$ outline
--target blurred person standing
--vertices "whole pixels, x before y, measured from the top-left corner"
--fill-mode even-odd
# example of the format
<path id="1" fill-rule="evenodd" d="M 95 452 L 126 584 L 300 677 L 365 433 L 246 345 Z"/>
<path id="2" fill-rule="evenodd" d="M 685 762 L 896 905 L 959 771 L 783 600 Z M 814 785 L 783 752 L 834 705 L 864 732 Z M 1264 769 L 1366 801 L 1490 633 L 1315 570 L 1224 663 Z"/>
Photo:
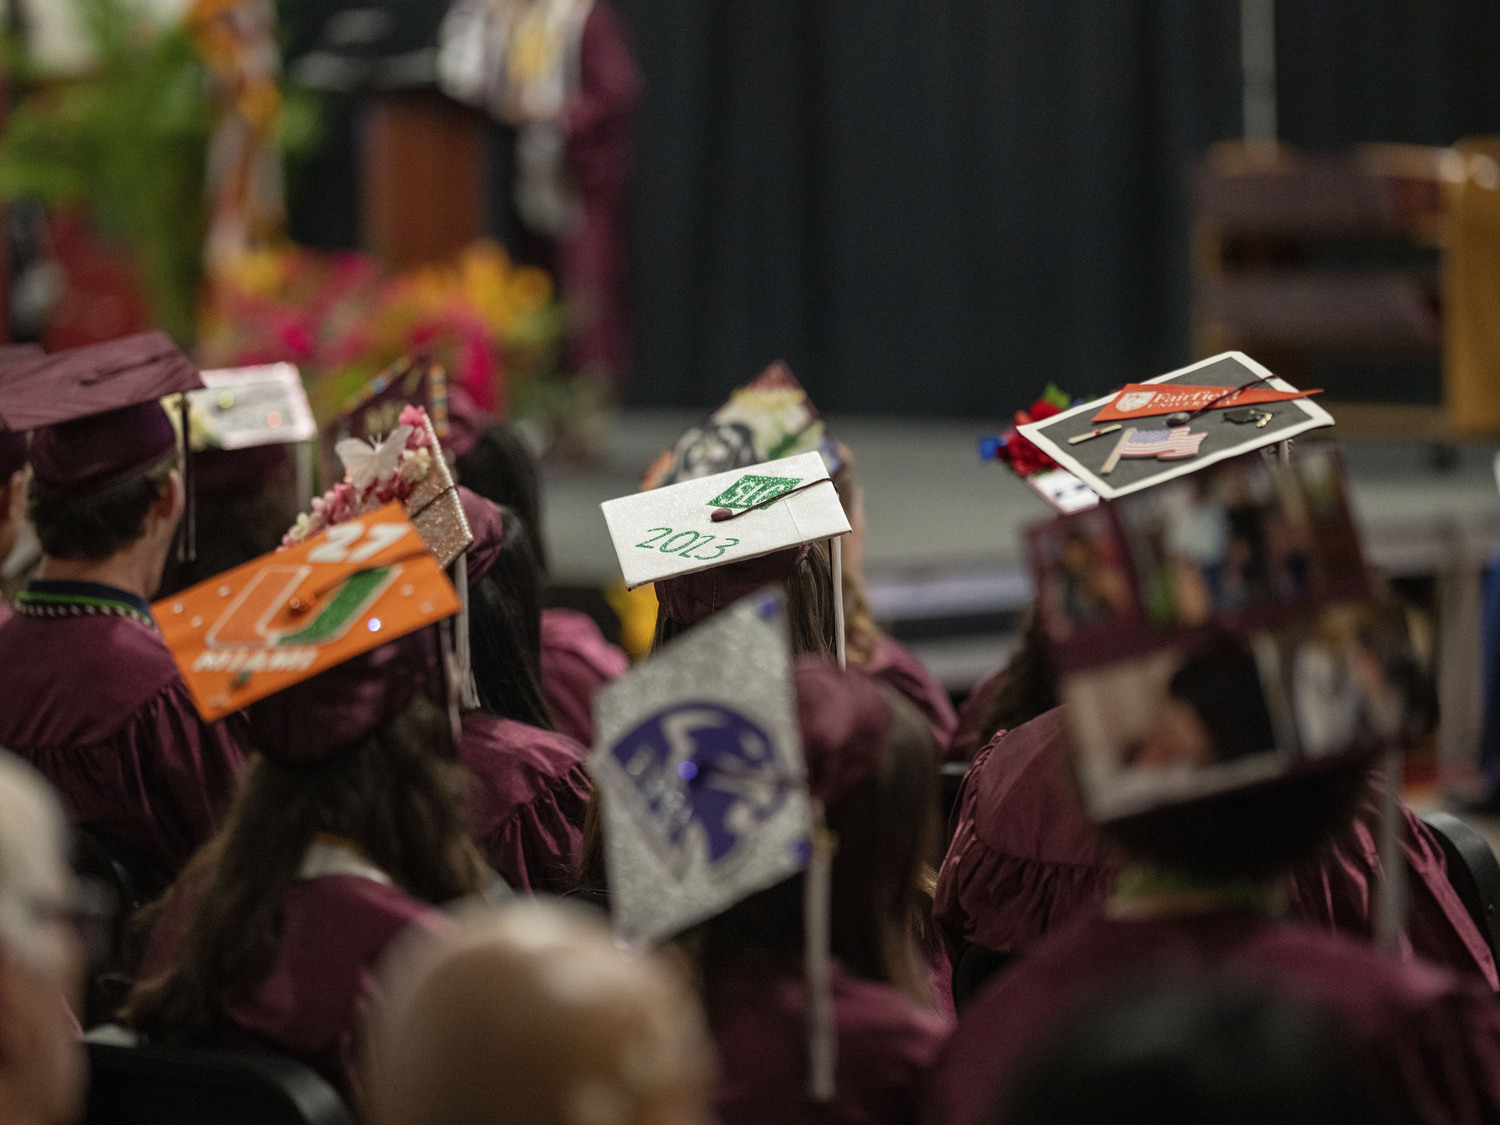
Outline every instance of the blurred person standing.
<path id="1" fill-rule="evenodd" d="M 163 333 L 148 333 L 6 365 L 0 385 L 0 418 L 10 430 L 31 429 L 28 513 L 44 553 L 39 571 L 18 597 L 15 615 L 0 628 L 0 672 L 14 705 L 0 709 L 0 743 L 31 762 L 53 783 L 75 823 L 141 855 L 168 879 L 214 831 L 244 764 L 239 720 L 202 722 L 154 622 L 149 601 L 156 593 L 186 509 L 188 496 L 176 430 L 158 398 L 202 386 L 196 369 Z"/>
<path id="2" fill-rule="evenodd" d="M 623 953 L 600 920 L 586 910 L 536 902 L 511 904 L 496 911 L 476 911 L 462 920 L 458 932 L 411 942 L 391 958 L 382 976 L 384 1000 L 371 1019 L 364 1061 L 366 1111 L 372 1125 L 701 1125 L 711 1120 L 712 1054 L 698 1008 L 684 982 L 657 956 Z"/>
<path id="3" fill-rule="evenodd" d="M 640 95 L 640 77 L 620 20 L 605 0 L 457 0 L 450 9 L 439 33 L 439 84 L 452 98 L 481 107 L 515 132 L 513 201 L 523 229 L 517 256 L 548 268 L 558 278 L 570 317 L 570 366 L 577 375 L 604 388 L 620 388 L 631 372 L 631 343 L 625 291 L 628 269 L 625 230 L 631 167 L 630 132 Z"/>
<path id="4" fill-rule="evenodd" d="M 0 1119 L 11 1125 L 58 1125 L 75 1120 L 82 1108 L 86 1076 L 86 1059 L 70 1009 L 80 1010 L 84 970 L 82 948 L 69 922 L 75 883 L 66 862 L 66 827 L 61 808 L 40 774 L 9 754 L 0 751 Z"/>

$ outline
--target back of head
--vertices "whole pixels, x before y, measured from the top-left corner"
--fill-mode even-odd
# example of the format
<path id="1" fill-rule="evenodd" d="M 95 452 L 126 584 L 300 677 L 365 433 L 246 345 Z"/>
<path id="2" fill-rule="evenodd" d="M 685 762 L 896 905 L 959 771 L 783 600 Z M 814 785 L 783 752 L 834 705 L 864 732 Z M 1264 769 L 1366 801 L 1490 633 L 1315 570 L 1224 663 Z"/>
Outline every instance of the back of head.
<path id="1" fill-rule="evenodd" d="M 5 1029 L 0 1050 L 0 1117 L 15 1122 L 61 1122 L 75 1119 L 84 1087 L 84 1056 L 65 1002 L 78 1011 L 83 969 L 78 937 L 64 918 L 73 901 L 73 880 L 65 862 L 65 830 L 62 812 L 46 783 L 29 766 L 0 750 L 0 1028 Z"/>
<path id="2" fill-rule="evenodd" d="M 1223 976 L 1182 977 L 1133 980 L 1066 1015 L 1037 1051 L 991 1120 L 997 1125 L 1184 1125 L 1195 1123 L 1222 1125 L 1325 1125 L 1385 1121 L 1362 1068 L 1342 1046 L 1348 1040 L 1323 1012 L 1266 986 Z"/>
<path id="3" fill-rule="evenodd" d="M 502 506 L 497 511 L 505 532 L 478 581 L 471 580 L 469 626 L 471 661 L 481 704 L 487 713 L 549 729 L 552 725 L 541 684 L 540 655 L 541 590 L 542 578 L 529 527 L 515 512 Z"/>
<path id="4" fill-rule="evenodd" d="M 367 1111 L 374 1125 L 688 1125 L 708 1120 L 711 1073 L 707 1040 L 698 1012 L 683 983 L 654 957 L 623 952 L 592 913 L 562 904 L 531 902 L 470 914 L 454 932 L 436 938 L 424 936 L 392 958 L 385 975 L 385 1001 L 370 1023 L 365 1061 Z"/>
<path id="5" fill-rule="evenodd" d="M 538 468 L 533 453 L 521 436 L 506 422 L 494 422 L 484 428 L 473 445 L 457 459 L 457 474 L 461 484 L 498 505 L 514 510 L 530 532 L 540 568 L 544 572 L 548 569 L 544 544 Z"/>

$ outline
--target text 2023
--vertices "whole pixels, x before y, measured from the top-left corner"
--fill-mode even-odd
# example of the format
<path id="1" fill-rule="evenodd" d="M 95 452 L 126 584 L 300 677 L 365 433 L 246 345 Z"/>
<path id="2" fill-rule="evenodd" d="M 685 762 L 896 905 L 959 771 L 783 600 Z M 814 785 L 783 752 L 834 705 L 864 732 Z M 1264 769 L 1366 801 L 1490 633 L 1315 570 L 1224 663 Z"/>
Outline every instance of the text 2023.
<path id="1" fill-rule="evenodd" d="M 711 545 L 716 554 L 689 554 L 699 546 L 709 547 L 711 541 L 720 538 L 715 535 L 688 531 L 674 533 L 671 527 L 648 528 L 648 539 L 636 544 L 638 548 L 653 549 L 691 559 L 703 561 L 715 561 L 723 557 L 728 549 L 739 544 L 740 540 L 733 537 L 724 537 L 722 541 Z M 688 542 L 682 543 L 683 537 L 690 537 Z"/>

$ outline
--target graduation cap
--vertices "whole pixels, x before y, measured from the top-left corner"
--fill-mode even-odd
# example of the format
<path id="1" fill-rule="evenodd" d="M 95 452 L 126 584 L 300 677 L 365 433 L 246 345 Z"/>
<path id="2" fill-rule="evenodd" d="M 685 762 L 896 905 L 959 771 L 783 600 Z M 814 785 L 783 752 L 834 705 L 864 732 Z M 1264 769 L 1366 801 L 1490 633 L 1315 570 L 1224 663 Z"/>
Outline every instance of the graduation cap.
<path id="1" fill-rule="evenodd" d="M 460 611 L 458 595 L 399 503 L 392 503 L 328 528 L 292 546 L 267 554 L 154 604 L 151 611 L 203 719 L 215 720 Z M 315 712 L 296 722 L 285 720 L 282 743 L 303 746 L 302 758 L 334 752 L 358 739 L 346 735 L 359 724 L 352 718 L 321 731 Z M 336 693 L 324 710 L 344 708 L 348 701 Z"/>
<path id="2" fill-rule="evenodd" d="M 663 453 L 648 470 L 640 487 L 649 490 L 712 474 L 814 451 L 821 453 L 828 472 L 835 475 L 844 463 L 814 404 L 786 364 L 778 360 L 745 385 L 732 392 L 728 401 L 680 437 L 672 450 Z"/>
<path id="3" fill-rule="evenodd" d="M 1338 452 L 1318 447 L 1285 464 L 1251 455 L 1028 530 L 1028 545 L 1040 616 L 1059 674 L 1084 804 L 1095 820 L 1111 821 L 1328 768 L 1413 741 L 1423 733 L 1412 646 L 1376 609 Z"/>
<path id="4" fill-rule="evenodd" d="M 834 612 L 841 617 L 842 598 L 837 539 L 851 529 L 821 454 L 810 452 L 776 461 L 694 479 L 601 504 L 628 590 L 655 581 L 662 608 L 680 624 L 691 625 L 756 589 L 788 577 L 806 555 L 806 545 L 825 538 L 833 539 Z M 842 619 L 838 621 L 839 660 L 843 662 Z"/>
<path id="5" fill-rule="evenodd" d="M 1219 462 L 1286 441 L 1308 431 L 1333 425 L 1333 417 L 1298 390 L 1243 353 L 1230 351 L 1017 428 L 1019 433 L 1070 475 L 1053 480 L 1071 511 L 1085 506 L 1070 477 L 1104 499 L 1120 497 L 1195 472 Z"/>
<path id="6" fill-rule="evenodd" d="M 13 431 L 0 426 L 0 487 L 5 487 L 12 475 L 24 467 L 27 457 L 27 440 L 25 431 Z M 0 379 L 12 365 L 35 359 L 46 354 L 39 344 L 7 344 L 0 346 Z"/>
<path id="7" fill-rule="evenodd" d="M 806 936 L 811 1092 L 822 1101 L 832 1096 L 835 1042 L 828 974 L 829 844 L 803 750 L 782 592 L 769 591 L 744 599 L 601 690 L 595 700 L 596 743 L 588 764 L 602 798 L 605 855 L 614 924 L 624 939 L 635 944 L 661 942 L 807 869 Z M 848 770 L 822 771 L 831 787 L 848 781 Z"/>
<path id="8" fill-rule="evenodd" d="M 33 430 L 29 458 L 37 479 L 58 493 L 79 494 L 104 488 L 155 464 L 177 447 L 177 435 L 158 399 L 197 389 L 203 385 L 197 369 L 164 332 L 150 332 L 0 365 L 0 420 L 9 431 Z"/>
<path id="9" fill-rule="evenodd" d="M 307 441 L 317 435 L 316 423 L 296 366 L 286 362 L 265 365 L 201 371 L 204 389 L 189 393 L 190 443 L 191 450 L 218 449 L 230 451 Z"/>

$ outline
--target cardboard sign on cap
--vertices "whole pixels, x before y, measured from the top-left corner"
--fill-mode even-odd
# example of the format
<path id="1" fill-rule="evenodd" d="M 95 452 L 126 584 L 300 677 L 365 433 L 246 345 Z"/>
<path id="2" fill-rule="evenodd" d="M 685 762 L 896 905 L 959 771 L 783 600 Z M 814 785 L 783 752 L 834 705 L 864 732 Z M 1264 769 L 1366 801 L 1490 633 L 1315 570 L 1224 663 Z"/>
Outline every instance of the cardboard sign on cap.
<path id="1" fill-rule="evenodd" d="M 391 503 L 369 514 L 330 527 L 288 549 L 272 552 L 153 605 L 153 614 L 201 715 L 208 721 L 219 718 L 374 647 L 457 613 L 460 601 L 437 560 L 429 552 L 399 503 Z"/>
<path id="2" fill-rule="evenodd" d="M 778 550 L 849 533 L 851 529 L 820 453 L 810 453 L 713 475 L 609 501 L 601 505 L 628 589 L 728 563 L 755 558 Z"/>
<path id="3" fill-rule="evenodd" d="M 201 371 L 205 389 L 188 393 L 193 451 L 216 448 L 232 450 L 305 441 L 317 436 L 316 424 L 296 367 L 287 362 L 249 367 Z"/>
<path id="4" fill-rule="evenodd" d="M 1105 500 L 1120 497 L 1334 423 L 1327 411 L 1303 397 L 1245 405 L 1245 393 L 1191 417 L 1185 426 L 1168 426 L 1167 417 L 1183 408 L 1173 404 L 1166 413 L 1145 418 L 1130 417 L 1101 425 L 1097 417 L 1121 397 L 1113 394 L 1080 405 L 1039 421 L 1018 427 L 1020 433 Z M 1263 388 L 1296 395 L 1298 390 L 1243 353 L 1231 351 L 1146 381 L 1146 387 L 1176 384 L 1186 387 Z M 1125 406 L 1147 406 L 1145 393 L 1137 384 Z M 1191 414 L 1197 407 L 1192 405 L 1182 413 Z M 1202 398 L 1190 399 L 1203 406 Z"/>
<path id="5" fill-rule="evenodd" d="M 792 681 L 783 594 L 773 591 L 748 597 L 668 646 L 665 651 L 600 691 L 595 702 L 596 745 L 588 765 L 603 798 L 605 853 L 615 923 L 626 940 L 647 942 L 663 940 L 794 874 L 808 864 L 811 813 Z"/>

